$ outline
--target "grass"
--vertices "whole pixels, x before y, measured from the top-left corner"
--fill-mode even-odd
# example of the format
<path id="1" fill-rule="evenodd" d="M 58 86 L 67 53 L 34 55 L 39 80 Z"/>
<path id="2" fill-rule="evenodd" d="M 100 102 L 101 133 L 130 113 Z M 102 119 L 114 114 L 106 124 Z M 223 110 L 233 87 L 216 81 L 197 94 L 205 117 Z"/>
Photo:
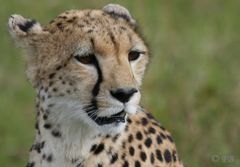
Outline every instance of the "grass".
<path id="1" fill-rule="evenodd" d="M 27 17 L 34 18 L 44 24 L 63 11 L 74 8 L 100 8 L 109 2 L 120 3 L 128 8 L 141 25 L 143 33 L 150 45 L 153 57 L 144 81 L 142 104 L 153 113 L 160 122 L 171 131 L 175 139 L 180 154 L 186 166 L 197 167 L 207 166 L 216 167 L 234 167 L 240 165 L 240 144 L 239 140 L 240 128 L 240 77 L 239 73 L 240 69 L 240 32 L 239 11 L 240 1 L 230 0 L 226 1 L 222 0 L 196 0 L 192 1 L 188 0 L 154 0 L 144 1 L 130 0 L 116 1 L 104 0 L 100 1 L 94 0 L 76 0 L 62 1 L 56 0 L 50 1 L 46 0 L 38 1 L 17 0 L 7 1 L 2 0 L 0 8 L 0 32 L 1 36 L 0 43 L 0 155 L 0 166 L 12 167 L 25 165 L 28 157 L 28 152 L 34 137 L 34 91 L 26 80 L 24 73 L 24 64 L 21 57 L 21 51 L 14 48 L 13 44 L 8 35 L 6 25 L 8 17 L 14 13 L 19 13 Z"/>

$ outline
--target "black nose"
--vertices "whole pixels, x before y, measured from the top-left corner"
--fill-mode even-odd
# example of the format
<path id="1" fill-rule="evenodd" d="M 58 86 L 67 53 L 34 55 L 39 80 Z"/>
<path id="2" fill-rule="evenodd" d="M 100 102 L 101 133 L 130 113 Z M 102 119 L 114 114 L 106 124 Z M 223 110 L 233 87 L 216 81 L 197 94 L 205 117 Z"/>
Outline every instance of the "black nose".
<path id="1" fill-rule="evenodd" d="M 112 96 L 121 102 L 124 103 L 128 102 L 131 96 L 138 91 L 137 89 L 133 88 L 117 88 L 119 89 L 111 90 L 110 92 Z"/>

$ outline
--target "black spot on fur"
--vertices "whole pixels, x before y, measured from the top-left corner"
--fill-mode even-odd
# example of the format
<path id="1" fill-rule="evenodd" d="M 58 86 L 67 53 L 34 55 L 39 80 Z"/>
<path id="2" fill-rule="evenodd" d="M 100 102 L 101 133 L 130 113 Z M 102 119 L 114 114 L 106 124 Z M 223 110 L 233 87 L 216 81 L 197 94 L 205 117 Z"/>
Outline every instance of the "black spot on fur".
<path id="1" fill-rule="evenodd" d="M 46 158 L 47 162 L 52 162 L 52 158 L 53 160 L 52 155 L 51 153 L 47 158 L 47 160 Z"/>
<path id="2" fill-rule="evenodd" d="M 157 132 L 156 131 L 153 127 L 150 127 L 148 130 L 148 132 L 153 134 Z"/>
<path id="3" fill-rule="evenodd" d="M 162 133 L 160 133 L 161 138 L 166 139 L 166 135 Z"/>
<path id="4" fill-rule="evenodd" d="M 39 125 L 38 120 L 35 124 L 35 129 L 38 130 L 39 130 Z"/>
<path id="5" fill-rule="evenodd" d="M 161 136 L 159 135 L 158 134 L 156 139 L 158 144 L 161 144 L 162 142 Z"/>
<path id="6" fill-rule="evenodd" d="M 149 119 L 153 119 L 155 118 L 151 115 L 153 114 L 147 113 L 146 114 Z"/>
<path id="7" fill-rule="evenodd" d="M 111 137 L 108 133 L 106 136 L 106 138 L 110 138 Z"/>
<path id="8" fill-rule="evenodd" d="M 146 126 L 148 123 L 148 121 L 145 117 L 141 119 L 141 122 L 143 126 Z"/>
<path id="9" fill-rule="evenodd" d="M 156 152 L 157 159 L 160 161 L 163 161 L 163 158 L 160 150 L 157 149 Z"/>
<path id="10" fill-rule="evenodd" d="M 74 20 L 72 19 L 67 20 L 68 23 L 73 23 Z"/>
<path id="11" fill-rule="evenodd" d="M 55 75 L 55 73 L 51 73 L 49 76 L 49 79 L 52 79 Z"/>
<path id="12" fill-rule="evenodd" d="M 141 167 L 141 163 L 137 160 L 135 162 L 135 167 Z"/>
<path id="13" fill-rule="evenodd" d="M 151 163 L 153 164 L 155 160 L 154 155 L 155 154 L 151 153 L 150 158 Z"/>
<path id="14" fill-rule="evenodd" d="M 132 122 L 133 121 L 129 118 L 127 118 L 127 121 L 130 125 Z"/>
<path id="15" fill-rule="evenodd" d="M 44 125 L 45 130 L 46 129 L 50 129 L 51 128 L 51 124 L 47 123 L 45 124 Z"/>
<path id="16" fill-rule="evenodd" d="M 41 153 L 41 151 L 45 144 L 44 140 L 43 142 L 37 143 L 33 145 L 31 149 L 34 149 L 35 150 L 39 153 Z"/>
<path id="17" fill-rule="evenodd" d="M 164 131 L 166 131 L 166 129 L 162 126 L 159 127 Z"/>
<path id="18" fill-rule="evenodd" d="M 57 92 L 59 90 L 57 88 L 53 88 L 53 92 Z"/>
<path id="19" fill-rule="evenodd" d="M 90 150 L 91 152 L 96 151 L 94 150 L 98 147 L 97 146 L 95 143 L 94 146 L 93 144 Z"/>
<path id="20" fill-rule="evenodd" d="M 36 23 L 36 21 L 34 20 L 29 20 L 31 21 L 27 21 L 23 24 L 20 24 L 18 25 L 21 30 L 25 32 L 28 32 L 30 28 L 34 26 Z"/>
<path id="21" fill-rule="evenodd" d="M 151 138 L 147 138 L 144 143 L 146 146 L 147 147 L 149 148 L 150 147 L 152 143 L 152 139 Z"/>
<path id="22" fill-rule="evenodd" d="M 64 27 L 62 23 L 60 22 L 56 24 L 58 28 L 62 31 L 63 31 Z"/>
<path id="23" fill-rule="evenodd" d="M 59 16 L 56 18 L 67 19 L 67 17 L 65 16 Z"/>
<path id="24" fill-rule="evenodd" d="M 48 117 L 48 115 L 46 114 L 45 115 L 44 113 L 43 118 L 45 121 Z"/>
<path id="25" fill-rule="evenodd" d="M 45 99 L 45 96 L 41 96 L 41 99 L 44 103 Z"/>
<path id="26" fill-rule="evenodd" d="M 28 162 L 26 166 L 27 167 L 34 167 L 35 165 L 35 163 L 33 162 Z"/>
<path id="27" fill-rule="evenodd" d="M 124 161 L 124 163 L 122 167 L 129 167 L 129 163 L 126 161 Z"/>
<path id="28" fill-rule="evenodd" d="M 158 127 L 159 127 L 159 123 L 155 122 L 152 122 L 152 124 Z"/>
<path id="29" fill-rule="evenodd" d="M 142 161 L 146 161 L 146 159 L 147 157 L 145 152 L 141 151 L 140 153 L 140 157 Z"/>
<path id="30" fill-rule="evenodd" d="M 126 146 L 126 142 L 122 142 L 122 148 L 125 148 Z"/>
<path id="31" fill-rule="evenodd" d="M 112 156 L 112 157 L 110 161 L 111 165 L 112 164 L 116 162 L 118 158 L 118 154 L 116 153 L 115 152 Z"/>
<path id="32" fill-rule="evenodd" d="M 112 139 L 113 142 L 117 142 L 116 141 L 120 135 L 118 134 L 116 134 Z"/>
<path id="33" fill-rule="evenodd" d="M 139 143 L 138 147 L 141 151 L 142 149 L 142 145 L 140 144 Z"/>
<path id="34" fill-rule="evenodd" d="M 174 142 L 171 136 L 169 135 L 167 135 L 168 140 L 173 143 Z"/>
<path id="35" fill-rule="evenodd" d="M 129 152 L 131 156 L 133 156 L 135 152 L 134 148 L 131 146 L 129 148 Z"/>
<path id="36" fill-rule="evenodd" d="M 59 70 L 63 67 L 61 65 L 57 67 L 56 70 Z"/>
<path id="37" fill-rule="evenodd" d="M 121 156 L 121 159 L 124 160 L 126 156 L 126 154 L 124 152 Z"/>
<path id="38" fill-rule="evenodd" d="M 164 151 L 164 158 L 167 163 L 170 163 L 172 158 L 171 155 L 170 151 L 167 149 Z"/>
<path id="39" fill-rule="evenodd" d="M 173 161 L 176 162 L 177 160 L 177 154 L 175 150 L 172 152 Z"/>
<path id="40" fill-rule="evenodd" d="M 98 145 L 94 152 L 95 156 L 96 155 L 100 153 L 104 150 L 104 144 L 102 143 Z"/>
<path id="41" fill-rule="evenodd" d="M 130 144 L 133 140 L 133 135 L 131 133 L 128 137 L 128 141 Z"/>
<path id="42" fill-rule="evenodd" d="M 90 29 L 86 32 L 88 33 L 92 33 L 93 31 L 94 30 Z"/>
<path id="43" fill-rule="evenodd" d="M 141 132 L 139 130 L 136 134 L 136 138 L 139 140 L 142 140 L 143 137 Z"/>
<path id="44" fill-rule="evenodd" d="M 61 133 L 59 131 L 55 130 L 53 130 L 52 133 L 53 136 L 56 137 L 61 137 Z"/>

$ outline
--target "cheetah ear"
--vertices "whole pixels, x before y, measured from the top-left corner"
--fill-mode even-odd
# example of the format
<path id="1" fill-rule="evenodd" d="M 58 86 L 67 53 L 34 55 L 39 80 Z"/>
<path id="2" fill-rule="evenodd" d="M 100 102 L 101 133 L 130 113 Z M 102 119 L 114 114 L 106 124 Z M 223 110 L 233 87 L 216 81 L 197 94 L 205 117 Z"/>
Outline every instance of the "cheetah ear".
<path id="1" fill-rule="evenodd" d="M 15 42 L 21 46 L 25 46 L 29 44 L 32 45 L 28 42 L 31 42 L 27 39 L 31 39 L 29 37 L 38 35 L 44 32 L 40 24 L 34 20 L 25 18 L 20 15 L 13 14 L 15 15 L 11 15 L 8 21 L 8 28 L 9 32 L 14 40 L 15 40 Z"/>
<path id="2" fill-rule="evenodd" d="M 43 31 L 43 29 L 39 23 L 34 20 L 29 19 L 25 18 L 20 15 L 11 15 L 8 21 L 8 30 L 17 46 L 24 48 L 26 52 L 26 54 L 24 57 L 26 62 L 27 68 L 26 73 L 28 78 L 35 88 L 37 84 L 37 74 L 38 68 L 36 56 L 37 54 L 36 49 L 39 44 L 44 42 L 45 37 L 44 34 L 48 34 L 48 32 L 47 31 Z"/>
<path id="3" fill-rule="evenodd" d="M 102 10 L 107 13 L 114 17 L 117 17 L 125 19 L 126 21 L 130 23 L 130 25 L 132 25 L 134 27 L 138 26 L 136 24 L 136 22 L 132 17 L 128 10 L 124 7 L 120 5 L 116 4 L 109 4 L 105 6 L 104 6 Z"/>

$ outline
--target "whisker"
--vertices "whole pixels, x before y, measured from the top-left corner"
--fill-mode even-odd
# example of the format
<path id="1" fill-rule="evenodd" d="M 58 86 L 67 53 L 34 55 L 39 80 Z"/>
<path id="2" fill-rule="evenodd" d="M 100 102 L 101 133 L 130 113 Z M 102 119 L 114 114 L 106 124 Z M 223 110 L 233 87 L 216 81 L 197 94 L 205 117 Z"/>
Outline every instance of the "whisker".
<path id="1" fill-rule="evenodd" d="M 140 112 L 145 112 L 145 109 L 138 105 L 137 107 L 137 111 L 140 110 Z"/>

